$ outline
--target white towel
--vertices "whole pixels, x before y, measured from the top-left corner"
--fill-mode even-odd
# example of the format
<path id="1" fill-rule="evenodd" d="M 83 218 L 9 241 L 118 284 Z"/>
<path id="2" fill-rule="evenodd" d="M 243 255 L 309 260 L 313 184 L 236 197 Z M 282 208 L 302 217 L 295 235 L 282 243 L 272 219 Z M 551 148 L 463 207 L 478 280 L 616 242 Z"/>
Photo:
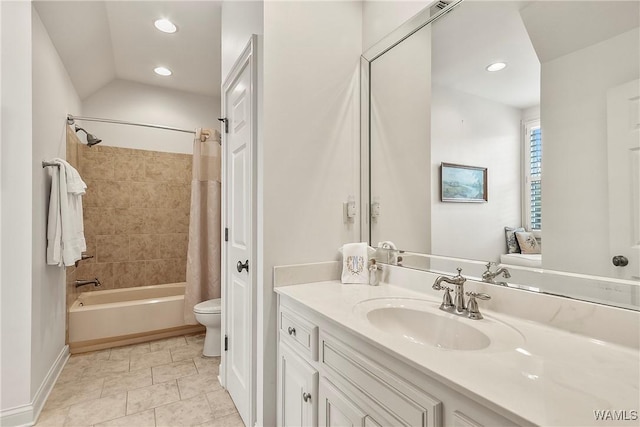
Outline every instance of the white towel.
<path id="1" fill-rule="evenodd" d="M 87 187 L 76 170 L 68 163 L 62 159 L 56 158 L 51 161 L 60 166 L 52 169 L 52 183 L 49 207 L 48 227 L 47 236 L 48 241 L 47 248 L 47 261 L 48 265 L 69 266 L 74 265 L 75 261 L 80 260 L 82 256 L 82 252 L 86 251 L 86 242 L 84 236 L 82 202 L 82 197 Z"/>
<path id="2" fill-rule="evenodd" d="M 369 258 L 369 247 L 367 243 L 364 242 L 360 243 L 353 243 L 345 244 L 340 250 L 343 256 L 343 266 L 341 279 L 343 284 L 369 284 L 369 278 L 368 262 Z"/>

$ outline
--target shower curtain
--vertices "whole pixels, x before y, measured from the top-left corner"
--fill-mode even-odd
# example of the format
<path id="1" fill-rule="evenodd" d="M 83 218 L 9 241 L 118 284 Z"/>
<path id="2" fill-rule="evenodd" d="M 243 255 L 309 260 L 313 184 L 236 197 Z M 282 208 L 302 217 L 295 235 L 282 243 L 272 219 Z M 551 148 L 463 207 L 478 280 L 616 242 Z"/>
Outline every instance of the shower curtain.
<path id="1" fill-rule="evenodd" d="M 201 138 L 202 129 L 197 129 L 194 142 L 193 157 L 190 216 L 187 261 L 184 316 L 186 324 L 197 324 L 193 311 L 193 307 L 200 302 L 211 299 L 220 298 L 221 284 L 221 162 L 220 134 L 217 130 L 210 138 Z"/>

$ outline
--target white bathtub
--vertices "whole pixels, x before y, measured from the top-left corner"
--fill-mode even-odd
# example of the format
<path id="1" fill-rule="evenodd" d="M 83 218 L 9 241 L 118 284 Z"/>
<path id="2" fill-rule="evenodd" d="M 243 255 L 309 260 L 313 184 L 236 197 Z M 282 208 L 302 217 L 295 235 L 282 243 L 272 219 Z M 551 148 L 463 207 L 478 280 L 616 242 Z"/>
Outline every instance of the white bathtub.
<path id="1" fill-rule="evenodd" d="M 97 349 L 140 342 L 203 330 L 202 325 L 185 325 L 184 320 L 184 294 L 185 282 L 159 285 L 81 293 L 69 309 L 69 343 L 72 352 L 92 351 Z"/>

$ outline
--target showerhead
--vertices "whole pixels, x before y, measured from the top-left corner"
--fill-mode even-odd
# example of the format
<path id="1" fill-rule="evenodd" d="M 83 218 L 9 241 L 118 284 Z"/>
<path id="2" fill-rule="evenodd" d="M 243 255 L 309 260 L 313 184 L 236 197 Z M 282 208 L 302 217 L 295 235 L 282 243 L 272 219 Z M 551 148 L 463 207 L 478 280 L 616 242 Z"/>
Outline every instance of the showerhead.
<path id="1" fill-rule="evenodd" d="M 87 135 L 87 145 L 90 147 L 99 143 L 103 141 L 94 135 L 89 133 L 84 129 L 76 125 L 75 127 L 75 131 L 77 132 L 82 131 Z"/>

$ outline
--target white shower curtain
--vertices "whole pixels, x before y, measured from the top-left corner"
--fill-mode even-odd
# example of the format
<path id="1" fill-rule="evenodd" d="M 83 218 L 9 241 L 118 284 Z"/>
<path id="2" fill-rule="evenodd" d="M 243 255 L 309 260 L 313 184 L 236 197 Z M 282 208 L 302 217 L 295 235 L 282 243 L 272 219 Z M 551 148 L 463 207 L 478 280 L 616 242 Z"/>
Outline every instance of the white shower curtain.
<path id="1" fill-rule="evenodd" d="M 197 324 L 193 311 L 193 307 L 200 302 L 220 297 L 221 287 L 221 197 L 221 163 L 220 134 L 217 132 L 203 142 L 201 139 L 202 129 L 197 129 L 194 142 L 193 157 L 193 176 L 191 190 L 190 218 L 187 261 L 184 316 L 186 324 Z"/>

